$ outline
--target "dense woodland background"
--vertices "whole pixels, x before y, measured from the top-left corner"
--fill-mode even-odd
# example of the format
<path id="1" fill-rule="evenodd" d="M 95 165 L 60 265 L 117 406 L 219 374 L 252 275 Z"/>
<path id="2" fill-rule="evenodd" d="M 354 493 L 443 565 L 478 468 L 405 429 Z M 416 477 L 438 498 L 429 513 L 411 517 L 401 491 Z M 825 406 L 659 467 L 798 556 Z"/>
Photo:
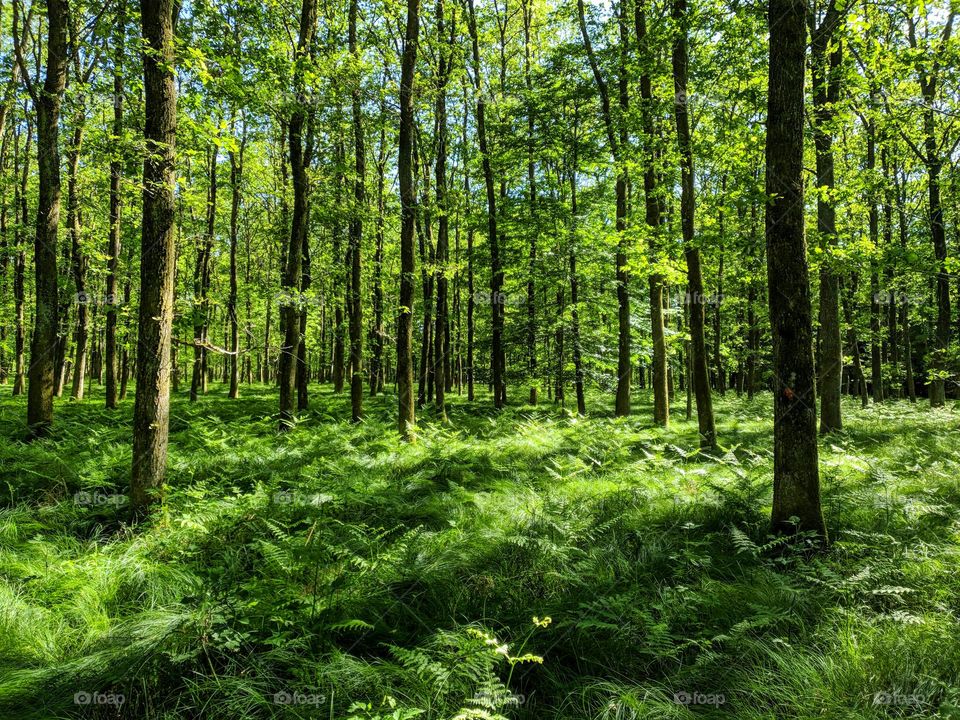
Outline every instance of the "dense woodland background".
<path id="1" fill-rule="evenodd" d="M 503 0 L 232 2 L 17 0 L 0 4 L 0 479 L 0 711 L 23 717 L 653 718 L 716 714 L 755 718 L 959 716 L 956 567 L 960 543 L 956 399 L 960 398 L 960 263 L 957 253 L 960 141 L 960 48 L 949 3 L 770 0 L 769 4 L 704 0 Z"/>

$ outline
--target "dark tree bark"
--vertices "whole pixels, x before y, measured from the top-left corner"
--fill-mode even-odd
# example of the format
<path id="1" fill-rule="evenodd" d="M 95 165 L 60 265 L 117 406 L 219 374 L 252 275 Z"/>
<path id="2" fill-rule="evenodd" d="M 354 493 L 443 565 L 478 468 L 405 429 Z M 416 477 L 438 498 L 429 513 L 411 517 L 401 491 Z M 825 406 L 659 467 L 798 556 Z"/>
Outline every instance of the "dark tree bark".
<path id="1" fill-rule="evenodd" d="M 350 271 L 351 275 L 350 294 L 348 299 L 351 367 L 351 396 L 352 422 L 359 422 L 363 416 L 363 367 L 361 281 L 361 247 L 363 227 L 362 215 L 366 204 L 366 180 L 364 134 L 362 120 L 360 79 L 358 77 L 352 91 L 352 112 L 355 158 L 354 197 L 355 205 L 350 224 Z M 349 12 L 349 50 L 359 63 L 356 34 L 357 10 L 358 0 L 351 0 Z"/>
<path id="2" fill-rule="evenodd" d="M 804 231 L 803 178 L 803 128 L 806 33 L 804 0 L 769 0 L 770 39 L 766 152 L 766 192 L 769 199 L 766 211 L 766 233 L 769 307 L 773 340 L 774 400 L 774 494 L 771 525 L 777 533 L 809 531 L 826 542 L 826 531 L 820 503 L 815 382 L 812 343 L 813 338 L 809 282 Z"/>
<path id="3" fill-rule="evenodd" d="M 139 334 L 137 345 L 133 451 L 130 502 L 134 515 L 142 515 L 157 498 L 165 478 L 169 425 L 169 391 L 171 334 L 176 253 L 174 226 L 175 218 L 174 189 L 175 179 L 176 93 L 173 42 L 174 0 L 141 0 L 141 18 L 144 43 L 145 153 L 143 175 L 143 206 L 140 279 Z"/>
<path id="4" fill-rule="evenodd" d="M 246 124 L 244 120 L 243 133 L 237 150 L 229 150 L 231 195 L 229 271 L 230 275 L 227 311 L 230 324 L 229 389 L 229 397 L 236 399 L 239 395 L 239 322 L 237 310 L 238 296 L 237 254 L 239 235 L 239 221 L 241 198 L 241 186 L 243 171 L 243 159 L 246 143 Z M 248 247 L 248 268 L 249 266 L 249 245 Z"/>
<path id="5" fill-rule="evenodd" d="M 586 415 L 584 388 L 584 377 L 578 304 L 579 300 L 579 283 L 577 267 L 577 224 L 578 220 L 577 183 L 577 172 L 578 160 L 577 145 L 580 139 L 576 136 L 573 141 L 572 165 L 570 173 L 571 207 L 571 232 L 569 256 L 571 317 L 571 330 L 573 349 L 573 356 L 575 375 L 575 389 L 578 415 Z M 574 121 L 575 132 L 579 131 L 579 115 L 575 112 Z"/>
<path id="6" fill-rule="evenodd" d="M 435 119 L 436 127 L 435 192 L 438 220 L 435 273 L 436 295 L 436 316 L 433 337 L 433 364 L 435 383 L 435 408 L 439 419 L 443 422 L 447 421 L 445 394 L 447 386 L 447 360 L 449 329 L 448 295 L 449 227 L 446 168 L 448 135 L 446 98 L 447 86 L 451 69 L 451 59 L 449 52 L 454 46 L 456 28 L 455 23 L 451 22 L 449 39 L 444 37 L 445 31 L 444 5 L 443 0 L 436 0 L 436 23 L 438 42 L 437 96 L 435 106 Z"/>
<path id="7" fill-rule="evenodd" d="M 81 216 L 78 193 L 80 155 L 84 133 L 85 111 L 82 106 L 74 117 L 74 127 L 67 149 L 68 163 L 67 222 L 71 248 L 71 267 L 75 284 L 77 311 L 75 331 L 75 346 L 71 397 L 76 401 L 83 400 L 87 366 L 87 348 L 89 337 L 89 309 L 92 299 L 88 297 L 86 280 L 89 261 L 81 246 Z"/>
<path id="8" fill-rule="evenodd" d="M 619 416 L 629 415 L 631 402 L 630 391 L 631 378 L 630 337 L 630 322 L 627 258 L 626 253 L 629 244 L 626 235 L 628 181 L 624 155 L 628 139 L 627 134 L 626 115 L 628 108 L 628 83 L 626 63 L 629 39 L 627 34 L 626 13 L 627 5 L 625 1 L 621 2 L 618 13 L 618 24 L 620 39 L 618 85 L 618 107 L 621 115 L 615 119 L 612 110 L 609 90 L 594 52 L 586 25 L 583 0 L 578 0 L 577 7 L 580 32 L 599 94 L 609 149 L 616 167 L 616 229 L 619 237 L 616 254 L 616 284 L 618 303 L 618 357 L 615 414 Z"/>
<path id="9" fill-rule="evenodd" d="M 880 320 L 880 282 L 876 259 L 871 259 L 870 289 L 870 331 L 871 353 L 871 384 L 872 394 L 875 404 L 883 401 L 883 391 Z M 879 213 L 875 194 L 871 188 L 868 199 L 868 231 L 871 244 L 875 250 L 879 249 Z M 872 177 L 876 168 L 876 128 L 872 119 L 866 123 L 867 145 L 867 172 Z"/>
<path id="10" fill-rule="evenodd" d="M 32 138 L 33 126 L 28 115 L 26 123 L 25 139 L 22 158 L 15 158 L 15 170 L 19 170 L 19 176 L 15 191 L 15 212 L 20 216 L 14 235 L 16 250 L 14 263 L 15 343 L 13 396 L 23 395 L 25 383 L 25 278 L 26 255 L 25 248 L 26 240 L 24 230 L 28 225 L 29 215 L 27 194 L 30 162 L 30 147 Z"/>
<path id="11" fill-rule="evenodd" d="M 497 207 L 490 153 L 486 133 L 486 98 L 482 82 L 479 45 L 474 0 L 468 0 L 468 23 L 472 42 L 473 56 L 472 76 L 476 93 L 476 114 L 477 138 L 482 161 L 487 203 L 487 230 L 491 259 L 490 301 L 492 313 L 491 363 L 494 404 L 497 409 L 503 408 L 506 396 L 505 373 L 505 354 L 503 342 L 504 308 L 502 291 L 504 279 L 497 222 Z"/>
<path id="12" fill-rule="evenodd" d="M 835 107 L 840 98 L 841 82 L 840 70 L 841 56 L 840 46 L 830 47 L 841 19 L 835 0 L 831 0 L 822 21 L 817 26 L 812 9 L 808 17 L 812 38 L 811 67 L 813 90 L 813 132 L 816 151 L 817 185 L 817 225 L 819 244 L 825 255 L 819 273 L 820 284 L 818 380 L 821 397 L 820 422 L 820 433 L 825 434 L 842 429 L 841 400 L 841 384 L 843 361 L 840 320 L 839 278 L 831 266 L 830 249 L 837 245 L 836 214 L 834 200 L 834 177 L 833 132 L 831 125 L 836 114 Z"/>
<path id="13" fill-rule="evenodd" d="M 474 276 L 474 228 L 471 215 L 471 195 L 469 165 L 465 163 L 464 168 L 464 190 L 465 216 L 467 227 L 467 333 L 466 368 L 468 395 L 468 400 L 472 402 L 475 398 L 474 346 L 475 332 L 475 320 L 474 316 L 476 304 Z M 469 117 L 466 84 L 464 79 L 464 118 L 462 128 L 462 137 L 463 147 L 468 147 L 468 133 L 467 129 Z"/>
<path id="14" fill-rule="evenodd" d="M 294 82 L 297 104 L 291 115 L 288 127 L 290 164 L 294 198 L 290 232 L 282 283 L 285 291 L 281 312 L 284 337 L 279 359 L 280 404 L 279 429 L 282 432 L 291 429 L 295 416 L 297 365 L 297 358 L 300 342 L 300 314 L 298 309 L 304 250 L 307 241 L 308 197 L 307 160 L 304 145 L 304 132 L 306 119 L 305 64 L 309 56 L 317 22 L 317 0 L 302 0 L 298 41 L 295 55 L 296 63 Z"/>
<path id="15" fill-rule="evenodd" d="M 695 221 L 694 170 L 687 96 L 688 55 L 687 46 L 687 11 L 686 0 L 674 0 L 672 14 L 677 34 L 673 42 L 672 59 L 675 97 L 674 114 L 676 122 L 681 168 L 681 224 L 687 270 L 687 297 L 690 338 L 690 368 L 692 375 L 692 385 L 696 400 L 700 447 L 709 449 L 716 448 L 716 434 L 712 404 L 705 337 L 705 302 L 699 250 L 694 244 Z M 722 387 L 722 369 L 717 365 L 718 381 Z"/>
<path id="16" fill-rule="evenodd" d="M 529 197 L 529 209 L 531 222 L 528 261 L 527 294 L 527 321 L 526 334 L 527 370 L 531 383 L 529 394 L 529 402 L 533 405 L 537 404 L 537 387 L 535 382 L 537 369 L 536 334 L 536 293 L 535 276 L 537 265 L 537 237 L 539 230 L 537 207 L 537 200 L 535 154 L 535 128 L 533 102 L 533 84 L 531 72 L 531 28 L 533 16 L 533 0 L 524 0 L 522 8 L 523 12 L 524 40 L 524 80 L 530 106 L 527 110 L 527 173 Z"/>
<path id="17" fill-rule="evenodd" d="M 414 243 L 416 204 L 412 163 L 412 147 L 414 124 L 413 89 L 419 32 L 419 0 L 406 0 L 407 14 L 401 68 L 399 99 L 400 108 L 398 174 L 401 203 L 401 239 L 400 248 L 401 270 L 397 327 L 397 356 L 398 430 L 405 440 L 413 440 L 415 431 L 415 414 L 413 388 L 412 334 L 412 314 L 414 298 L 414 278 L 415 266 Z"/>
<path id="18" fill-rule="evenodd" d="M 58 368 L 57 351 L 62 348 L 58 338 L 59 293 L 57 267 L 58 232 L 61 203 L 61 190 L 59 140 L 59 124 L 61 104 L 66 81 L 69 8 L 66 0 L 47 0 L 47 51 L 45 80 L 42 88 L 35 87 L 26 68 L 18 39 L 14 39 L 22 76 L 32 98 L 36 113 L 37 134 L 38 202 L 34 248 L 35 266 L 35 296 L 34 329 L 31 343 L 28 382 L 27 426 L 30 437 L 41 437 L 49 434 L 53 421 L 53 400 L 55 392 L 55 374 Z"/>
<path id="19" fill-rule="evenodd" d="M 640 79 L 643 133 L 647 146 L 644 152 L 644 187 L 645 221 L 650 232 L 649 253 L 651 262 L 656 264 L 661 222 L 661 204 L 658 194 L 657 154 L 655 150 L 656 134 L 653 112 L 653 88 L 651 75 L 653 60 L 653 52 L 647 36 L 645 15 L 640 2 L 635 7 L 635 21 L 637 40 L 643 59 L 643 69 Z M 663 307 L 664 277 L 658 270 L 652 270 L 648 277 L 648 285 L 653 351 L 651 381 L 654 397 L 654 423 L 665 428 L 669 423 L 669 406 L 668 375 Z"/>
<path id="20" fill-rule="evenodd" d="M 384 389 L 384 360 L 385 331 L 383 317 L 384 300 L 382 279 L 383 275 L 385 204 L 385 179 L 387 152 L 385 112 L 385 107 L 381 103 L 381 127 L 378 150 L 377 163 L 377 211 L 373 283 L 373 299 L 374 323 L 371 335 L 372 343 L 372 351 L 370 381 L 370 395 L 375 396 Z"/>
<path id="21" fill-rule="evenodd" d="M 198 249 L 193 278 L 194 292 L 193 325 L 194 355 L 190 393 L 190 401 L 195 402 L 199 395 L 206 394 L 207 384 L 207 351 L 210 316 L 210 305 L 207 299 L 211 277 L 211 260 L 213 248 L 216 214 L 217 192 L 217 164 L 219 145 L 214 144 L 208 158 L 208 168 L 209 182 L 205 212 L 205 232 Z"/>
<path id="22" fill-rule="evenodd" d="M 122 144 L 123 128 L 123 61 L 125 50 L 126 1 L 121 0 L 116 11 L 113 42 L 114 46 L 113 71 L 113 123 L 111 133 L 112 142 L 116 143 L 110 165 L 110 224 L 107 253 L 106 294 L 107 298 L 105 351 L 106 359 L 106 373 L 105 404 L 108 409 L 116 409 L 118 399 L 117 375 L 118 371 L 117 334 L 117 307 L 118 303 L 117 272 L 121 247 L 121 225 L 122 203 L 121 185 L 123 170 Z"/>

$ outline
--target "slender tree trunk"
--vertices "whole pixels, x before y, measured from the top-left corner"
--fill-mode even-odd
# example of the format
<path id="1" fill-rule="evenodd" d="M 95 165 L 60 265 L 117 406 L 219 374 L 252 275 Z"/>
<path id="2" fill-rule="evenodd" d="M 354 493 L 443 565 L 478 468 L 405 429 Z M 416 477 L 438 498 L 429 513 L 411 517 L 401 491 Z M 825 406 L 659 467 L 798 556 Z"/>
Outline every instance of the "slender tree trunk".
<path id="1" fill-rule="evenodd" d="M 870 293 L 871 384 L 874 403 L 883 402 L 883 391 L 880 320 L 880 306 L 879 302 L 880 286 L 876 259 L 871 259 Z M 868 229 L 870 241 L 875 253 L 879 251 L 879 214 L 875 194 L 871 189 L 869 195 Z M 867 122 L 867 172 L 872 177 L 876 168 L 876 131 L 874 121 Z"/>
<path id="2" fill-rule="evenodd" d="M 133 453 L 130 495 L 131 509 L 135 515 L 143 514 L 157 497 L 165 478 L 169 423 L 169 398 L 170 354 L 176 250 L 174 228 L 175 217 L 174 188 L 175 181 L 176 93 L 173 42 L 174 4 L 172 0 L 141 0 L 142 31 L 146 50 L 144 54 L 145 140 L 140 286 L 139 335 L 137 345 Z"/>
<path id="3" fill-rule="evenodd" d="M 383 317 L 383 308 L 384 304 L 382 278 L 383 272 L 385 207 L 385 174 L 387 146 L 386 141 L 386 124 L 382 119 L 377 162 L 377 212 L 373 283 L 373 300 L 374 322 L 372 337 L 372 351 L 370 382 L 370 393 L 373 397 L 384 390 L 384 357 L 385 331 Z M 381 105 L 381 115 L 385 114 L 385 107 Z"/>
<path id="4" fill-rule="evenodd" d="M 123 62 L 125 47 L 126 1 L 121 0 L 116 11 L 113 42 L 114 46 L 113 73 L 113 122 L 111 134 L 112 141 L 117 144 L 110 165 L 110 224 L 107 255 L 106 293 L 107 297 L 106 324 L 106 375 L 105 404 L 108 409 L 116 409 L 118 400 L 117 374 L 118 370 L 117 335 L 118 316 L 117 311 L 117 272 L 121 247 L 121 222 L 122 204 L 121 183 L 123 171 L 123 159 L 121 153 L 123 130 Z"/>
<path id="5" fill-rule="evenodd" d="M 433 364 L 435 383 L 435 408 L 439 419 L 443 422 L 447 421 L 445 398 L 449 323 L 448 300 L 449 228 L 446 169 L 447 157 L 447 120 L 446 91 L 450 70 L 450 58 L 443 46 L 445 39 L 444 5 L 443 0 L 436 0 L 436 25 L 437 29 L 439 62 L 437 73 L 437 94 L 435 106 L 436 140 L 435 181 L 436 205 L 438 216 L 435 275 L 436 291 L 436 317 L 433 335 Z M 452 48 L 455 25 L 451 23 L 451 40 L 447 46 Z"/>
<path id="6" fill-rule="evenodd" d="M 85 111 L 82 105 L 74 119 L 74 128 L 68 148 L 68 225 L 71 241 L 71 264 L 75 284 L 77 307 L 77 317 L 75 331 L 75 349 L 71 397 L 78 401 L 83 399 L 87 367 L 87 348 L 89 337 L 89 308 L 93 298 L 88 297 L 86 284 L 88 261 L 81 246 L 81 217 L 78 198 L 79 162 L 84 131 Z"/>
<path id="7" fill-rule="evenodd" d="M 694 392 L 696 399 L 699 434 L 701 448 L 711 449 L 716 447 L 716 434 L 710 387 L 705 335 L 704 293 L 699 251 L 694 244 L 695 221 L 694 171 L 687 99 L 687 76 L 688 72 L 687 29 L 688 18 L 686 0 L 674 0 L 672 13 L 677 33 L 673 43 L 672 58 L 675 98 L 674 114 L 676 121 L 681 167 L 681 222 L 688 281 L 687 299 L 690 337 L 690 365 Z M 722 387 L 722 368 L 717 364 L 718 381 Z M 714 341 L 719 344 L 719 334 Z"/>
<path id="8" fill-rule="evenodd" d="M 401 271 L 399 294 L 399 309 L 397 325 L 397 356 L 398 430 L 405 440 L 413 440 L 415 431 L 415 416 L 413 387 L 412 334 L 412 315 L 414 299 L 414 281 L 415 263 L 414 244 L 416 201 L 412 168 L 412 149 L 414 118 L 413 89 L 419 31 L 419 0 L 407 0 L 406 6 L 407 12 L 401 67 L 399 98 L 400 109 L 398 173 L 401 203 L 401 236 L 400 249 Z"/>
<path id="9" fill-rule="evenodd" d="M 852 272 L 850 280 L 850 285 L 843 300 L 843 308 L 845 320 L 848 328 L 847 333 L 847 340 L 850 347 L 853 360 L 853 371 L 857 384 L 858 393 L 860 397 L 862 407 L 866 408 L 869 403 L 869 393 L 861 359 L 859 343 L 853 316 L 853 307 L 859 282 L 857 274 Z"/>
<path id="10" fill-rule="evenodd" d="M 482 81 L 478 33 L 473 0 L 468 0 L 469 24 L 473 53 L 473 77 L 477 99 L 476 112 L 477 138 L 482 161 L 487 203 L 487 231 L 491 260 L 491 271 L 490 300 L 492 315 L 491 359 L 494 406 L 498 409 L 503 407 L 505 399 L 505 356 L 503 340 L 504 308 L 502 290 L 504 280 L 497 224 L 497 208 L 490 154 L 486 133 L 486 99 Z"/>
<path id="11" fill-rule="evenodd" d="M 297 366 L 297 358 L 301 336 L 298 303 L 302 278 L 304 248 L 307 242 L 308 209 L 307 204 L 308 184 L 303 134 L 306 118 L 305 69 L 302 64 L 308 60 L 317 22 L 317 0 L 302 0 L 296 56 L 297 63 L 294 78 L 297 105 L 293 111 L 288 126 L 290 166 L 293 186 L 294 202 L 283 280 L 286 296 L 281 307 L 281 314 L 284 337 L 279 359 L 280 403 L 279 431 L 283 432 L 291 428 L 295 417 Z"/>
<path id="12" fill-rule="evenodd" d="M 653 351 L 651 381 L 654 397 L 654 424 L 665 427 L 669 425 L 669 407 L 668 376 L 663 307 L 664 277 L 655 267 L 658 258 L 661 217 L 661 205 L 658 195 L 657 155 L 654 149 L 657 140 L 655 131 L 653 86 L 649 68 L 653 63 L 653 51 L 647 36 L 645 15 L 640 2 L 635 7 L 635 20 L 637 40 L 644 57 L 644 69 L 640 78 L 643 132 L 647 147 L 644 152 L 644 169 L 645 221 L 650 232 L 649 249 L 650 262 L 655 265 L 648 277 L 648 285 Z"/>
<path id="13" fill-rule="evenodd" d="M 834 196 L 834 167 L 832 123 L 836 113 L 835 107 L 840 98 L 840 74 L 841 52 L 838 45 L 830 47 L 840 20 L 835 1 L 831 0 L 823 20 L 815 28 L 812 9 L 808 18 L 812 36 L 812 57 L 811 64 L 814 110 L 813 121 L 817 176 L 817 227 L 822 259 L 819 275 L 820 288 L 819 325 L 818 390 L 821 396 L 820 433 L 825 434 L 842 429 L 841 400 L 841 383 L 843 364 L 840 318 L 839 278 L 832 268 L 831 250 L 837 245 L 836 215 Z"/>
<path id="14" fill-rule="evenodd" d="M 769 83 L 766 146 L 766 193 L 769 199 L 766 210 L 766 234 L 768 277 L 768 293 L 773 347 L 775 384 L 774 401 L 774 489 L 772 525 L 775 532 L 786 533 L 809 530 L 826 542 L 826 530 L 820 504 L 815 377 L 812 349 L 812 320 L 804 225 L 803 188 L 803 128 L 806 33 L 804 0 L 769 0 Z"/>
<path id="15" fill-rule="evenodd" d="M 20 170 L 19 180 L 15 190 L 15 211 L 20 214 L 15 234 L 16 254 L 14 264 L 15 337 L 14 380 L 12 393 L 15 397 L 23 394 L 25 382 L 25 272 L 26 260 L 24 228 L 28 226 L 29 220 L 28 201 L 27 196 L 30 160 L 30 149 L 33 127 L 28 116 L 26 124 L 26 135 L 21 165 L 16 169 Z"/>
<path id="16" fill-rule="evenodd" d="M 206 346 L 208 339 L 210 316 L 210 306 L 207 295 L 209 290 L 211 273 L 210 268 L 214 237 L 216 213 L 217 191 L 217 163 L 219 146 L 214 144 L 209 156 L 209 185 L 206 203 L 206 226 L 205 233 L 198 250 L 194 274 L 194 311 L 193 326 L 194 356 L 190 394 L 190 401 L 195 402 L 200 394 L 205 394 L 207 385 L 206 364 Z"/>
<path id="17" fill-rule="evenodd" d="M 352 91 L 352 111 L 355 157 L 354 198 L 355 202 L 354 213 L 350 221 L 351 289 L 349 300 L 349 319 L 351 370 L 351 396 L 352 422 L 359 422 L 363 416 L 363 367 L 361 281 L 361 247 L 363 227 L 362 215 L 366 205 L 366 183 L 365 153 L 361 103 L 361 90 L 358 80 Z M 349 14 L 349 50 L 359 64 L 356 33 L 357 11 L 358 0 L 351 0 Z"/>
<path id="18" fill-rule="evenodd" d="M 237 310 L 238 300 L 237 254 L 239 234 L 239 221 L 241 197 L 241 185 L 243 170 L 243 158 L 246 142 L 246 124 L 244 120 L 243 136 L 240 141 L 239 149 L 229 151 L 231 194 L 230 234 L 230 282 L 227 312 L 229 317 L 230 327 L 229 384 L 229 397 L 234 399 L 239 396 L 239 323 Z"/>

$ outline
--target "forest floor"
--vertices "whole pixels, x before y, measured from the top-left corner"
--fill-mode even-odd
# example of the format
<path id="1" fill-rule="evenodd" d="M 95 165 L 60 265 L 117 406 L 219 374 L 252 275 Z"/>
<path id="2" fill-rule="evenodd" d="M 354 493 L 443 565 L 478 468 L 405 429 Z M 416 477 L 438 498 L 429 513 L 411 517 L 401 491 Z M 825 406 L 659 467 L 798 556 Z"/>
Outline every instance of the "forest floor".
<path id="1" fill-rule="evenodd" d="M 274 388 L 242 388 L 242 399 L 231 401 L 218 383 L 201 402 L 173 398 L 168 495 L 153 519 L 134 528 L 126 526 L 132 402 L 105 412 L 98 385 L 84 403 L 58 402 L 55 435 L 41 442 L 23 444 L 24 401 L 4 391 L 0 404 L 0 718 L 125 718 L 175 720 L 194 718 L 523 718 L 553 720 L 714 717 L 780 720 L 798 718 L 960 717 L 960 406 L 935 411 L 898 401 L 865 409 L 845 400 L 845 431 L 820 443 L 824 510 L 833 545 L 823 557 L 772 541 L 767 534 L 772 475 L 771 398 L 718 398 L 715 402 L 723 453 L 713 458 L 696 453 L 696 423 L 683 421 L 680 395 L 670 430 L 652 428 L 649 397 L 639 396 L 631 419 L 611 418 L 606 397 L 592 397 L 589 418 L 577 419 L 549 404 L 493 412 L 484 396 L 472 405 L 454 394 L 450 401 L 451 427 L 439 427 L 424 410 L 417 444 L 401 445 L 394 430 L 395 397 L 366 399 L 367 421 L 349 424 L 349 397 L 312 386 L 312 407 L 289 435 L 276 435 Z"/>

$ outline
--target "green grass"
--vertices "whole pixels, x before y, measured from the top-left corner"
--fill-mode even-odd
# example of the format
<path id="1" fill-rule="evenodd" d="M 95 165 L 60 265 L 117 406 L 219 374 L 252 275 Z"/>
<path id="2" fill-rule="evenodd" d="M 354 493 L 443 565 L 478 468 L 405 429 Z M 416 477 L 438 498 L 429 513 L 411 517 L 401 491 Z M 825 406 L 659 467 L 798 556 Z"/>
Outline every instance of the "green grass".
<path id="1" fill-rule="evenodd" d="M 277 436 L 273 388 L 247 388 L 232 402 L 219 385 L 195 405 L 180 394 L 173 401 L 168 493 L 151 521 L 131 529 L 122 503 L 129 471 L 132 402 L 111 413 L 102 409 L 98 385 L 83 404 L 60 400 L 52 439 L 23 444 L 24 400 L 0 398 L 0 718 L 479 718 L 556 719 L 732 717 L 750 719 L 960 717 L 960 410 L 894 403 L 861 411 L 854 401 L 844 406 L 847 430 L 820 445 L 825 514 L 834 545 L 823 558 L 782 546 L 767 536 L 772 469 L 770 397 L 717 399 L 718 430 L 725 451 L 715 459 L 696 453 L 696 426 L 677 415 L 669 431 L 652 429 L 649 397 L 638 396 L 633 418 L 612 418 L 602 396 L 591 397 L 591 417 L 579 420 L 551 405 L 512 407 L 497 415 L 484 397 L 475 404 L 451 397 L 450 427 L 440 427 L 423 411 L 418 443 L 402 446 L 393 431 L 394 396 L 365 401 L 369 418 L 359 426 L 349 424 L 349 398 L 319 387 L 293 433 Z"/>

